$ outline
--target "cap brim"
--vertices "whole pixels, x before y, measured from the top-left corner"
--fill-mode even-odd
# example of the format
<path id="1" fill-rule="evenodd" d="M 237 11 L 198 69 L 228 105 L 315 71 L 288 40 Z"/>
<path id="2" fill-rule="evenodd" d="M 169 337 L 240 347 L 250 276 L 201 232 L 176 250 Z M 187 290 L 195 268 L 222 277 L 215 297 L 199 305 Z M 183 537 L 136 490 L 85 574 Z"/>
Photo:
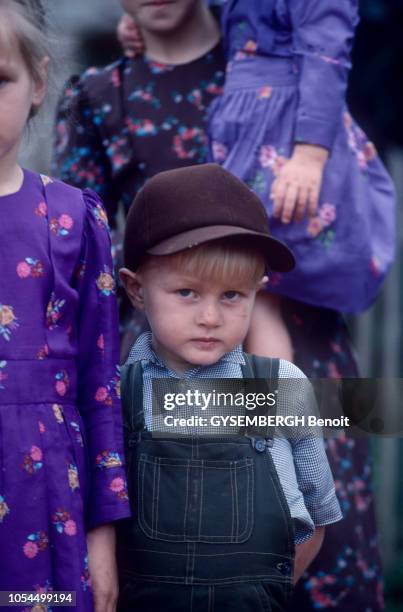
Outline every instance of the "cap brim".
<path id="1" fill-rule="evenodd" d="M 269 269 L 280 272 L 287 272 L 292 270 L 295 266 L 295 259 L 291 250 L 282 242 L 264 233 L 233 226 L 217 226 L 204 227 L 191 230 L 176 235 L 161 242 L 147 251 L 148 254 L 155 255 L 170 255 L 199 245 L 208 242 L 220 239 L 220 238 L 241 236 L 253 238 L 253 243 L 256 244 L 260 243 L 259 249 L 265 257 Z"/>

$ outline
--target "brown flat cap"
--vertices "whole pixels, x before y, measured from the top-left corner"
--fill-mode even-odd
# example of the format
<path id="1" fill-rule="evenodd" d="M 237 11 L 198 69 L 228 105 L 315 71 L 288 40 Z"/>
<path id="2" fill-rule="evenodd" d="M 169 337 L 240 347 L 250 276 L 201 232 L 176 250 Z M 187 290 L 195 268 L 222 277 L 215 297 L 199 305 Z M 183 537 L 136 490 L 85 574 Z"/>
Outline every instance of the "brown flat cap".
<path id="1" fill-rule="evenodd" d="M 134 272 L 146 254 L 159 255 L 169 255 L 210 241 L 232 236 L 252 237 L 254 246 L 265 256 L 269 269 L 281 272 L 291 271 L 295 264 L 294 256 L 285 244 L 270 236 L 267 215 L 259 198 L 240 180 L 217 164 L 204 164 L 162 172 L 150 179 L 137 195 L 127 217 L 124 245 L 125 265 Z"/>

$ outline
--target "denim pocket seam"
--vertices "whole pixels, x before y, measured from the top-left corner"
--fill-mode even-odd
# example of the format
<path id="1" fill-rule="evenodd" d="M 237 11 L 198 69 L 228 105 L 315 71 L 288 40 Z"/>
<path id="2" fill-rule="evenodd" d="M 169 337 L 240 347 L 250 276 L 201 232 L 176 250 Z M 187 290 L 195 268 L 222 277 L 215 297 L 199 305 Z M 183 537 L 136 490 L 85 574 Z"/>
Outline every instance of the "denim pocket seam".
<path id="1" fill-rule="evenodd" d="M 254 476 L 253 461 L 250 457 L 242 460 L 243 465 L 236 465 L 242 462 L 227 462 L 232 464 L 226 468 L 230 476 L 232 498 L 231 502 L 233 516 L 235 506 L 237 507 L 236 518 L 236 525 L 239 530 L 239 511 L 237 490 L 234 490 L 235 483 L 237 488 L 237 471 L 247 468 L 246 479 L 246 514 L 245 527 L 242 532 L 235 535 L 233 527 L 231 535 L 209 535 L 201 533 L 202 505 L 199 510 L 199 534 L 194 537 L 185 533 L 188 512 L 189 486 L 189 468 L 191 462 L 181 463 L 173 462 L 173 467 L 186 467 L 186 497 L 184 517 L 184 532 L 175 534 L 169 533 L 158 529 L 158 511 L 160 495 L 161 465 L 160 458 L 156 457 L 151 460 L 144 455 L 140 456 L 138 475 L 139 507 L 138 522 L 145 535 L 154 539 L 160 539 L 168 541 L 187 542 L 185 541 L 212 543 L 242 543 L 250 537 L 253 527 L 254 498 L 253 494 L 254 488 Z M 145 478 L 146 464 L 153 466 L 153 478 L 152 515 L 152 525 L 148 523 L 145 517 Z M 202 468 L 202 478 L 204 483 L 204 467 L 207 462 L 200 460 Z M 208 466 L 208 469 L 226 469 L 213 466 Z M 203 497 L 201 496 L 201 506 Z"/>

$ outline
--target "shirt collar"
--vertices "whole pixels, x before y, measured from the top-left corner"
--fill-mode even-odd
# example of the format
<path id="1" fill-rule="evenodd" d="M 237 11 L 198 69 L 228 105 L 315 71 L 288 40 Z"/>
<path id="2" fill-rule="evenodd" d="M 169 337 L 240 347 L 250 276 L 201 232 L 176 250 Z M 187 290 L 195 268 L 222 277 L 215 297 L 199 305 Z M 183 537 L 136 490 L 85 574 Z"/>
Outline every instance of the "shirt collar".
<path id="1" fill-rule="evenodd" d="M 136 361 L 151 362 L 161 367 L 168 369 L 166 365 L 158 356 L 155 352 L 152 346 L 152 332 L 145 332 L 140 335 L 130 351 L 127 363 L 131 363 Z M 238 345 L 234 349 L 223 355 L 219 362 L 226 362 L 235 364 L 244 365 L 245 361 L 243 353 L 242 346 Z"/>

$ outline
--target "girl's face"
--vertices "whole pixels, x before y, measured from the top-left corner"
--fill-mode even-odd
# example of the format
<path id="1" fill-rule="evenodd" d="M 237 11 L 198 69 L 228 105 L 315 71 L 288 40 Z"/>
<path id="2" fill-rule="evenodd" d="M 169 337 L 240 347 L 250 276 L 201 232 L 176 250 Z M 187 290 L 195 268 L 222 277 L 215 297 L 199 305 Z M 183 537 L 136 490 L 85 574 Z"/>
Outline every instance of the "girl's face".
<path id="1" fill-rule="evenodd" d="M 195 8 L 200 2 L 200 0 L 122 0 L 122 6 L 136 21 L 140 28 L 153 32 L 157 32 L 166 33 L 173 32 L 184 23 Z"/>
<path id="2" fill-rule="evenodd" d="M 16 162 L 19 146 L 32 108 L 37 107 L 42 103 L 45 92 L 47 57 L 43 61 L 43 78 L 41 82 L 33 81 L 20 51 L 18 42 L 14 36 L 5 38 L 0 34 L 0 163 L 12 164 Z"/>

